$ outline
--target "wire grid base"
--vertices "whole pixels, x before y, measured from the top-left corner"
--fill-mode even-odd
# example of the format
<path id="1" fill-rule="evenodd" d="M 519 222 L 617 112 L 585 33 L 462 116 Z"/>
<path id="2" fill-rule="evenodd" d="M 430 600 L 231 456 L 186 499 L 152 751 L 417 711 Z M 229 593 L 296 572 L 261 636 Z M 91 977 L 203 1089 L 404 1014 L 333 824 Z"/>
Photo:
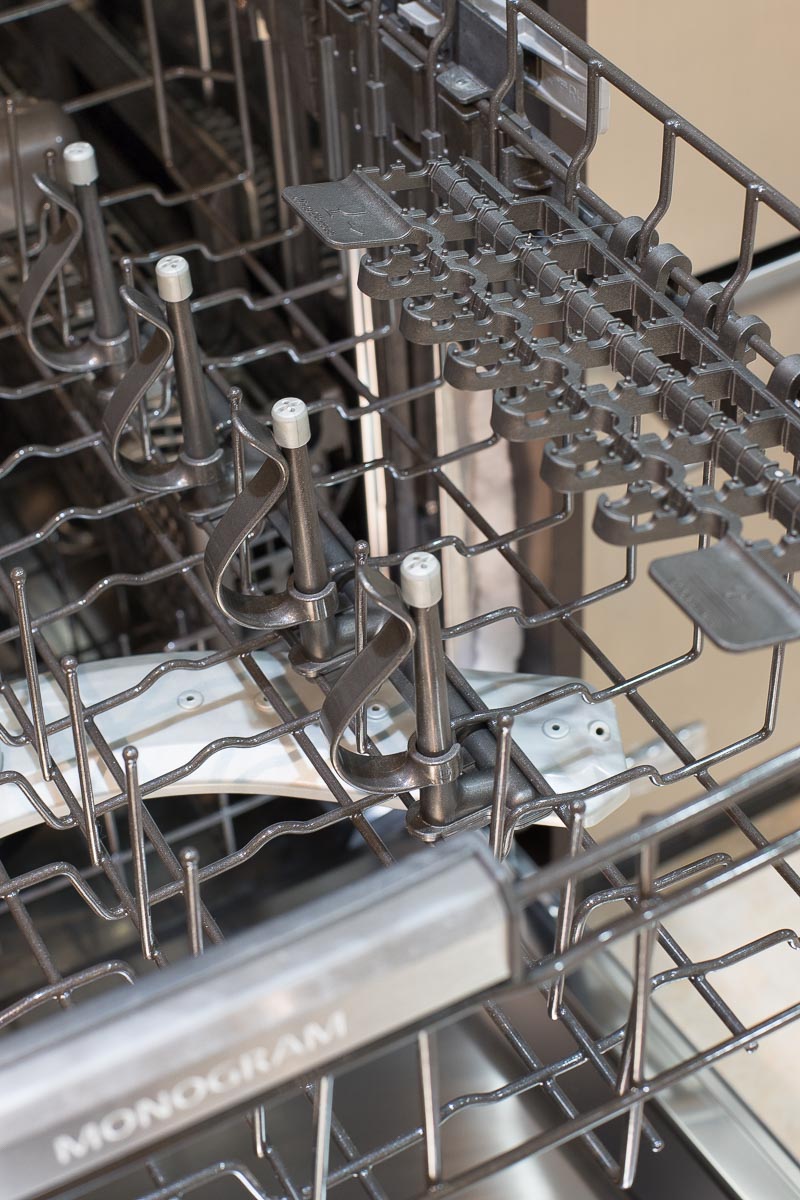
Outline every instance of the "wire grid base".
<path id="1" fill-rule="evenodd" d="M 159 966 L 193 949 L 183 930 L 183 899 L 196 886 L 201 898 L 202 942 L 213 943 L 242 921 L 227 898 L 237 877 L 247 897 L 264 886 L 251 868 L 269 848 L 300 836 L 323 861 L 356 855 L 353 839 L 382 867 L 391 864 L 392 850 L 370 815 L 382 796 L 353 802 L 307 735 L 319 712 L 294 717 L 250 654 L 272 643 L 231 629 L 214 604 L 178 497 L 150 499 L 129 492 L 117 474 L 96 428 L 98 403 L 91 378 L 43 379 L 35 362 L 26 362 L 13 307 L 21 267 L 38 249 L 35 229 L 3 257 L 3 339 L 22 381 L 1 391 L 17 441 L 0 469 L 5 494 L 24 489 L 42 464 L 70 501 L 10 527 L 0 554 L 0 581 L 9 623 L 0 636 L 5 665 L 3 694 L 17 725 L 0 731 L 3 742 L 36 741 L 36 729 L 11 680 L 21 671 L 20 617 L 11 571 L 23 566 L 32 603 L 29 626 L 39 663 L 66 693 L 63 654 L 89 659 L 159 648 L 171 654 L 162 672 L 183 670 L 185 650 L 201 650 L 193 671 L 236 657 L 281 720 L 266 733 L 307 757 L 330 791 L 329 808 L 292 816 L 271 797 L 220 797 L 214 802 L 147 801 L 149 795 L 195 769 L 190 761 L 167 779 L 141 780 L 142 843 L 147 891 L 134 867 L 125 770 L 95 723 L 100 711 L 123 710 L 134 689 L 85 710 L 85 729 L 117 784 L 118 793 L 95 809 L 103 838 L 99 866 L 87 865 L 84 811 L 53 764 L 68 816 L 53 818 L 28 781 L 3 773 L 3 787 L 23 788 L 45 824 L 22 850 L 9 842 L 11 858 L 25 862 L 0 876 L 1 919 L 16 950 L 14 979 L 0 1020 L 9 1028 Z M 253 153 L 246 104 L 238 107 L 243 156 L 226 178 L 197 183 L 170 167 L 171 193 L 148 180 L 103 197 L 116 256 L 129 256 L 138 285 L 152 288 L 152 264 L 166 251 L 244 266 L 249 286 L 198 296 L 194 310 L 235 322 L 238 311 L 273 315 L 279 329 L 269 339 L 207 356 L 206 370 L 224 389 L 239 383 L 248 395 L 248 368 L 272 358 L 288 360 L 314 414 L 349 430 L 378 413 L 389 444 L 402 446 L 402 457 L 354 464 L 318 476 L 323 521 L 342 552 L 330 564 L 333 577 L 345 581 L 352 571 L 352 538 L 336 510 L 336 497 L 351 484 L 381 473 L 400 491 L 426 475 L 478 531 L 472 545 L 445 530 L 423 544 L 434 552 L 448 546 L 467 559 L 496 554 L 510 564 L 539 606 L 541 623 L 559 623 L 608 679 L 603 695 L 641 708 L 642 675 L 614 666 L 614 647 L 596 645 L 577 619 L 585 608 L 637 585 L 633 553 L 620 580 L 597 595 L 557 598 L 519 555 L 519 544 L 557 530 L 572 515 L 569 504 L 520 528 L 496 529 L 447 472 L 459 460 L 475 461 L 498 440 L 493 434 L 444 454 L 431 453 L 399 415 L 406 404 L 432 397 L 442 383 L 438 372 L 398 393 L 379 396 L 361 378 L 352 353 L 396 336 L 398 313 L 363 334 L 334 336 L 316 314 L 317 298 L 338 297 L 351 280 L 343 263 L 329 260 L 330 272 L 292 288 L 265 261 L 273 247 L 291 246 L 303 234 L 299 222 L 259 236 L 238 236 L 216 218 L 210 199 L 227 190 L 252 211 Z M 356 1142 L 334 1113 L 329 1130 L 341 1156 L 328 1170 L 326 1184 L 375 1197 L 397 1195 L 380 1183 L 381 1165 L 414 1146 L 426 1149 L 457 1116 L 543 1088 L 552 1103 L 552 1124 L 526 1152 L 579 1138 L 605 1174 L 617 1180 L 626 1168 L 593 1128 L 640 1109 L 640 1079 L 618 1064 L 618 1051 L 644 1048 L 642 1024 L 597 1032 L 561 994 L 555 1013 L 575 1044 L 570 1052 L 552 1060 L 506 1017 L 502 1002 L 488 1004 L 485 1015 L 514 1059 L 505 1082 L 490 1092 L 442 1097 L 435 1127 L 417 1120 L 377 1146 Z M 587 922 L 591 909 L 620 900 L 632 906 L 626 932 L 659 942 L 674 966 L 669 980 L 693 987 L 728 1030 L 727 1050 L 745 1047 L 770 1024 L 737 1017 L 707 977 L 713 972 L 773 947 L 776 939 L 740 947 L 734 929 L 726 952 L 702 963 L 694 962 L 654 917 L 647 893 L 693 899 L 692 881 L 721 880 L 736 867 L 728 857 L 708 855 L 660 876 L 653 858 L 637 875 L 629 856 L 655 848 L 656 835 L 632 834 L 614 850 L 595 855 L 606 879 L 584 896 L 577 920 Z M 259 1157 L 246 1162 L 199 1162 L 183 1177 L 154 1157 L 140 1196 L 185 1196 L 228 1180 L 241 1194 L 267 1198 L 318 1194 L 310 1176 L 312 1128 L 308 1130 L 308 1162 L 289 1170 L 271 1137 L 268 1101 L 263 1128 L 255 1133 Z M 144 5 L 152 74 L 114 90 L 152 93 L 164 165 L 182 119 L 168 87 L 185 69 L 163 67 L 151 5 Z M 193 239 L 144 248 L 132 238 L 130 213 L 151 204 L 184 208 L 214 228 L 214 243 Z M 736 798 L 724 809 L 750 845 L 750 866 L 773 868 L 796 895 L 800 881 L 783 857 L 796 843 L 772 845 Z M 555 903 L 560 952 L 576 941 L 574 867 L 555 869 L 521 896 Z M 561 1080 L 582 1065 L 590 1067 L 609 1091 L 605 1104 L 578 1114 Z M 692 778 L 712 790 L 710 768 L 726 747 L 697 761 L 684 747 L 683 766 L 661 776 L 660 785 Z M 47 914 L 65 903 L 81 914 L 73 944 L 50 937 Z M 233 69 L 214 81 L 241 94 L 243 75 L 234 17 L 229 13 Z M 497 714 L 489 714 L 454 667 L 448 677 L 474 715 L 492 727 Z M 558 955 L 532 965 L 532 987 L 552 997 Z M 501 1170 L 508 1160 L 490 1153 L 473 1177 L 449 1180 L 441 1195 Z M 86 115 L 112 99 L 98 94 L 73 98 L 65 110 Z M 452 640 L 498 620 L 489 610 L 446 632 Z M 782 651 L 775 649 L 766 712 L 777 707 Z M 675 750 L 675 730 L 650 707 L 645 720 Z M 179 852 L 193 842 L 204 848 L 195 882 Z M 677 672 L 702 652 L 696 632 L 690 652 L 657 668 Z M 646 1120 L 640 1128 L 646 1148 L 657 1149 L 661 1138 Z M 690 1074 L 713 1057 L 699 1053 L 674 1069 Z M 115 561 L 117 567 L 92 580 L 92 560 Z M 233 732 L 216 740 L 215 753 L 240 746 Z M 593 199 L 576 179 L 581 155 L 573 160 L 571 183 L 588 202 Z M 387 568 L 396 565 L 407 547 L 374 560 Z M 23 6 L 2 18 L 23 22 L 36 6 Z M 93 620 L 100 605 L 115 604 L 114 619 Z M 561 811 L 568 828 L 574 821 L 574 795 Z M 632 988 L 632 1011 L 642 1004 L 642 980 Z M 269 914 L 268 903 L 251 905 L 250 920 Z M 707 814 L 701 805 L 686 823 L 701 826 Z M 144 939 L 143 909 L 150 913 L 152 943 Z M 323 363 L 328 392 L 311 372 Z M 125 948 L 124 957 L 106 951 L 107 939 Z M 302 1093 L 312 1101 L 320 1084 L 309 1083 Z M 592 854 L 592 838 L 583 832 L 583 851 Z M 38 601 L 41 577 L 51 598 Z M 59 313 L 50 308 L 46 319 L 57 327 Z M 68 555 L 88 571 L 69 570 Z M 136 544 L 135 569 L 125 545 Z"/>

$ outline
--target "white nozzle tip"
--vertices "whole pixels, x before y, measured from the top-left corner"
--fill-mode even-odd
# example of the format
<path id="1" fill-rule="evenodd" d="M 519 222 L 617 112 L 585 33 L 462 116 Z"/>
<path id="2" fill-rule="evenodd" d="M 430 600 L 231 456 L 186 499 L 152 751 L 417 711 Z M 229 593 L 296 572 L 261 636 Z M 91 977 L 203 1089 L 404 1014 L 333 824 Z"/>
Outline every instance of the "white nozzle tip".
<path id="1" fill-rule="evenodd" d="M 160 259 L 156 265 L 156 276 L 158 293 L 161 299 L 167 302 L 178 302 L 189 298 L 192 293 L 192 283 L 189 265 L 184 257 L 177 255 L 169 255 Z"/>
<path id="2" fill-rule="evenodd" d="M 271 410 L 274 440 L 282 448 L 299 448 L 310 442 L 311 434 L 307 405 L 300 399 L 295 397 L 286 397 L 276 403 Z"/>
<path id="3" fill-rule="evenodd" d="M 418 551 L 408 555 L 403 559 L 400 569 L 401 593 L 405 602 L 412 607 L 421 608 L 429 608 L 437 605 L 442 596 L 441 566 L 437 558 L 430 553 Z"/>
<path id="4" fill-rule="evenodd" d="M 98 179 L 98 171 L 96 155 L 93 146 L 87 142 L 75 142 L 66 146 L 63 152 L 64 169 L 67 181 L 73 186 L 86 186 Z"/>

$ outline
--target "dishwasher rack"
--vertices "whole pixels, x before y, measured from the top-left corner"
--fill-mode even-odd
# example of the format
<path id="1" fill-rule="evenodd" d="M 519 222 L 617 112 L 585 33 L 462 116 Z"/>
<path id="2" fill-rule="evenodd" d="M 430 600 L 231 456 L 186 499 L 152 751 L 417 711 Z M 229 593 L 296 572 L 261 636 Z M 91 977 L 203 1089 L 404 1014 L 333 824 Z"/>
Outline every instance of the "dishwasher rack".
<path id="1" fill-rule="evenodd" d="M 8 163 L 0 181 L 12 200 L 0 261 L 4 409 L 0 581 L 7 624 L 0 632 L 4 757 L 25 753 L 29 766 L 0 772 L 0 792 L 25 800 L 0 849 L 3 946 L 0 1075 L 21 1083 L 1 1096 L 9 1130 L 24 1098 L 25 1053 L 47 1081 L 47 1047 L 109 1021 L 105 1082 L 121 1113 L 134 1097 L 114 1076 L 115 1048 L 128 1048 L 127 1014 L 158 1007 L 236 967 L 247 941 L 315 974 L 305 939 L 330 905 L 331 945 L 375 958 L 406 948 L 415 1004 L 352 1044 L 319 1040 L 271 1087 L 235 1087 L 177 1124 L 93 1141 L 86 1122 L 62 1127 L 77 1146 L 61 1179 L 52 1170 L 53 1130 L 32 1128 L 13 1196 L 107 1194 L 100 1169 L 120 1170 L 110 1185 L 142 1200 L 195 1196 L 476 1196 L 505 1170 L 551 1148 L 581 1148 L 597 1178 L 630 1189 L 642 1159 L 665 1143 L 651 1100 L 797 1020 L 800 1002 L 750 1019 L 734 1011 L 711 976 L 797 943 L 789 927 L 745 943 L 733 925 L 718 951 L 698 960 L 670 932 L 670 915 L 763 869 L 797 895 L 799 831 L 768 838 L 758 812 L 796 789 L 798 749 L 720 783 L 712 771 L 769 740 L 778 716 L 786 643 L 800 637 L 800 602 L 791 583 L 797 549 L 800 356 L 779 354 L 764 323 L 733 308 L 752 266 L 762 205 L 800 232 L 800 210 L 528 0 L 494 4 L 393 5 L 359 2 L 141 4 L 141 12 L 35 0 L 0 12 Z M 707 638 L 728 651 L 770 648 L 760 728 L 699 754 L 642 691 L 702 660 Z M 700 283 L 681 251 L 656 239 L 671 199 L 677 142 L 685 142 L 743 189 L 741 254 L 726 284 Z M 698 549 L 654 559 L 651 574 L 689 619 L 690 648 L 634 672 L 586 631 L 583 614 L 643 584 L 636 567 L 641 543 L 689 534 Z M 605 121 L 609 87 L 644 108 L 664 129 L 659 194 L 646 218 L 622 218 L 581 177 Z M 587 783 L 557 788 L 517 732 L 531 713 L 553 727 L 568 700 L 603 746 L 613 732 L 600 706 L 632 711 L 655 742 Z M 502 622 L 529 632 L 559 630 L 574 666 L 507 702 L 484 700 L 475 678 L 438 654 Z M 451 990 L 431 988 L 421 873 L 448 914 L 450 869 L 471 881 L 478 862 L 482 890 L 464 921 L 495 910 L 499 967 L 458 966 Z M 387 584 L 415 554 L 507 564 L 515 577 L 512 599 L 438 629 L 435 603 Z M 342 1079 L 412 1039 L 419 1108 L 369 1145 L 336 1112 Z M 550 510 L 500 528 L 471 499 L 469 472 L 503 442 L 539 443 L 536 461 L 554 498 Z M 204 703 L 222 669 L 251 716 L 212 705 L 207 742 L 167 770 L 143 773 L 136 743 L 168 688 L 175 729 Z M 552 562 L 570 542 L 590 488 L 622 488 L 598 503 L 592 534 L 624 549 L 621 578 L 571 597 L 553 590 Z M 536 1092 L 547 1096 L 547 1126 L 453 1170 L 448 1160 L 448 1127 Z M 654 1068 L 647 1058 L 657 996 L 665 987 L 690 988 L 719 1021 L 719 1037 Z M 505 1079 L 491 1089 L 441 1093 L 447 1028 L 467 1026 L 479 1011 L 501 1049 Z M 416 716 L 417 731 L 444 694 L 443 744 L 411 754 L 393 776 L 368 701 L 386 684 Z M 582 984 L 626 938 L 635 942 L 623 1021 L 606 1027 L 582 999 Z M 435 411 L 445 389 L 487 392 L 482 430 L 455 447 L 437 443 Z M 247 794 L 248 756 L 273 747 L 299 761 L 312 790 Z M 465 9 L 491 32 L 487 79 L 453 57 Z M 37 43 L 52 29 L 54 108 L 37 112 L 48 133 L 31 168 L 31 95 L 46 96 Z M 581 142 L 568 156 L 543 131 L 542 104 L 566 104 L 577 102 Z M 304 398 L 313 438 L 298 446 L 279 431 L 272 404 L 288 394 Z M 595 840 L 586 826 L 596 800 L 622 796 L 631 789 L 622 832 Z M 277 1114 L 292 1093 L 303 1098 L 305 1155 L 290 1164 Z M 204 399 L 207 440 L 189 475 L 169 471 L 199 427 L 186 395 Z M 121 302 L 111 337 L 98 332 L 104 249 Z M 65 185 L 62 149 L 81 137 L 95 148 L 100 184 L 74 167 Z M 301 539 L 312 527 L 329 582 L 300 587 Z M 547 818 L 563 831 L 537 869 L 518 850 Z M 228 789 L 211 798 L 192 780 L 211 760 L 237 764 Z M 526 1005 L 543 1008 L 569 1046 L 561 1052 L 517 1018 Z M 81 1085 L 81 1061 L 52 1076 L 66 1121 Z M 216 1130 L 237 1123 L 252 1144 L 234 1157 L 217 1151 Z M 344 615 L 342 640 L 323 654 L 311 634 Z M 411 1153 L 418 1179 L 394 1187 L 385 1169 Z M 738 854 L 703 846 L 723 824 L 739 833 Z M 138 1097 L 157 1095 L 164 1065 L 151 1056 Z M 142 671 L 104 693 L 103 667 Z M 585 370 L 611 367 L 614 383 L 586 383 Z M 590 1100 L 578 1101 L 570 1080 L 590 1075 Z M 656 788 L 674 792 L 656 815 L 646 815 Z M 297 603 L 280 628 L 268 624 L 287 597 Z M 264 479 L 283 469 L 290 502 Z M 748 536 L 755 515 L 770 519 L 769 535 Z M 82 229 L 86 262 L 65 237 Z M 318 599 L 333 583 L 340 607 Z M 753 689 L 744 653 L 740 688 Z M 302 473 L 305 508 L 291 497 Z M 230 594 L 246 602 L 230 621 Z M 380 637 L 388 659 L 370 663 Z"/>

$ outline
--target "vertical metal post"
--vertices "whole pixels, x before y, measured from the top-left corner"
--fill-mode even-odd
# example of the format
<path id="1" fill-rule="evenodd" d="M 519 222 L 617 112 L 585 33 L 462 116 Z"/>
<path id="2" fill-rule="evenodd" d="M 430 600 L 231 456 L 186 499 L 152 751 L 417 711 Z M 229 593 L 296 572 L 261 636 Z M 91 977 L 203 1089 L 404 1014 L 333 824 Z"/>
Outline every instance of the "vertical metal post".
<path id="1" fill-rule="evenodd" d="M 414 648 L 414 674 L 417 750 L 424 755 L 439 756 L 453 746 L 442 635 L 438 606 L 442 596 L 441 566 L 434 556 L 426 552 L 413 552 L 405 557 L 401 564 L 400 574 L 401 594 L 410 609 L 416 628 Z M 455 783 L 431 785 L 420 790 L 420 812 L 423 820 L 435 824 L 445 824 L 456 816 L 457 787 Z"/>
<path id="2" fill-rule="evenodd" d="M 268 1156 L 269 1150 L 269 1139 L 265 1106 L 261 1105 L 254 1109 L 252 1114 L 253 1128 L 254 1151 L 257 1158 L 264 1159 Z"/>
<path id="3" fill-rule="evenodd" d="M 575 904 L 576 880 L 571 876 L 564 885 L 559 907 L 555 940 L 555 953 L 560 955 L 568 948 L 571 938 Z M 581 849 L 583 838 L 585 818 L 585 802 L 579 801 L 571 808 L 569 831 L 569 856 L 574 859 Z M 548 1014 L 551 1020 L 558 1020 L 564 992 L 564 978 L 563 974 L 555 978 L 550 986 L 548 997 Z"/>
<path id="4" fill-rule="evenodd" d="M 328 1187 L 333 1095 L 333 1076 L 324 1074 L 316 1085 L 314 1098 L 315 1145 L 314 1169 L 312 1191 L 312 1200 L 326 1200 Z"/>
<path id="5" fill-rule="evenodd" d="M 442 1161 L 441 1128 L 439 1118 L 440 1102 L 436 1035 L 434 1031 L 421 1031 L 418 1035 L 417 1042 L 423 1109 L 423 1124 L 425 1144 L 426 1175 L 429 1186 L 440 1182 L 442 1177 Z"/>
<path id="6" fill-rule="evenodd" d="M 657 930 L 654 924 L 646 923 L 637 934 L 634 971 L 634 989 L 617 1083 L 617 1095 L 626 1095 L 630 1089 L 640 1090 L 644 1082 L 645 1054 L 650 992 L 650 971 Z M 627 1120 L 619 1185 L 623 1190 L 631 1187 L 635 1176 L 644 1122 L 644 1098 L 629 1108 Z M 643 846 L 640 853 L 638 910 L 645 917 L 647 904 L 653 893 L 656 870 L 657 848 L 653 841 Z"/>
<path id="7" fill-rule="evenodd" d="M 427 128 L 431 133 L 438 132 L 436 80 L 439 53 L 444 43 L 453 31 L 457 10 L 457 0 L 445 0 L 444 11 L 440 27 L 430 42 L 426 56 L 424 75 L 424 94 Z"/>
<path id="8" fill-rule="evenodd" d="M 98 337 L 105 341 L 117 339 L 124 334 L 127 322 L 120 299 L 97 191 L 98 167 L 94 148 L 88 142 L 74 142 L 65 148 L 63 156 L 65 174 L 74 191 L 76 201 L 83 223 L 83 241 L 86 265 L 94 313 L 95 331 Z"/>
<path id="9" fill-rule="evenodd" d="M 179 854 L 183 875 L 183 890 L 190 947 L 193 958 L 203 954 L 203 937 L 199 879 L 199 853 L 194 847 L 186 847 Z"/>
<path id="10" fill-rule="evenodd" d="M 204 462 L 213 457 L 217 449 L 215 433 L 208 406 L 202 362 L 190 304 L 192 285 L 190 269 L 187 260 L 178 255 L 168 255 L 158 261 L 156 271 L 158 293 L 165 305 L 167 318 L 174 340 L 174 362 L 177 392 L 183 427 L 183 453 L 186 458 L 195 462 Z"/>
<path id="11" fill-rule="evenodd" d="M 204 100 L 209 104 L 213 102 L 214 96 L 214 80 L 208 76 L 212 66 L 211 49 L 207 14 L 205 0 L 193 0 L 194 19 L 198 54 L 198 64 L 203 72 L 202 89 Z"/>
<path id="12" fill-rule="evenodd" d="M 506 7 L 506 73 L 493 92 L 489 102 L 488 113 L 489 167 L 492 174 L 497 174 L 502 138 L 498 120 L 502 104 L 509 90 L 514 87 L 518 65 L 518 23 L 519 9 L 518 0 L 507 0 Z"/>
<path id="13" fill-rule="evenodd" d="M 367 637 L 367 599 L 362 578 L 362 570 L 369 557 L 369 544 L 364 541 L 358 541 L 354 547 L 355 576 L 354 585 L 354 620 L 355 628 L 354 647 L 357 655 L 365 648 Z M 357 752 L 364 755 L 367 751 L 367 728 L 366 709 L 363 705 L 355 716 L 354 729 Z"/>
<path id="14" fill-rule="evenodd" d="M 259 204 L 255 176 L 255 157 L 248 105 L 248 91 L 242 59 L 241 42 L 238 20 L 238 13 L 241 6 L 236 0 L 227 0 L 227 4 L 230 56 L 234 77 L 234 90 L 239 121 L 246 178 L 244 188 L 247 201 L 251 238 L 258 238 L 261 232 Z"/>
<path id="15" fill-rule="evenodd" d="M 125 771 L 134 887 L 142 953 L 145 959 L 152 961 L 156 957 L 156 953 L 149 898 L 149 892 L 143 822 L 142 802 L 138 774 L 138 750 L 131 745 L 123 749 L 123 758 Z"/>
<path id="16" fill-rule="evenodd" d="M 143 455 L 146 460 L 150 460 L 153 455 L 153 449 L 146 395 L 141 398 L 139 409 L 140 435 Z M 130 308 L 127 312 L 127 317 L 130 345 L 130 356 L 132 360 L 137 359 L 140 351 L 140 336 L 137 318 Z M 134 281 L 133 260 L 127 255 L 120 259 L 120 266 L 124 283 L 128 288 L 133 287 Z"/>
<path id="17" fill-rule="evenodd" d="M 387 491 L 384 471 L 380 467 L 366 473 L 364 479 L 368 536 L 372 552 L 378 557 L 389 553 Z M 353 334 L 360 339 L 374 328 L 371 301 L 360 290 L 357 283 L 361 252 L 351 249 L 347 254 L 348 285 Z M 359 380 L 366 386 L 369 397 L 359 396 L 359 404 L 363 406 L 379 396 L 379 379 L 374 339 L 359 340 L 355 347 L 356 368 Z M 380 416 L 376 411 L 359 419 L 363 461 L 368 462 L 383 458 L 383 436 Z"/>
<path id="18" fill-rule="evenodd" d="M 497 745 L 495 761 L 490 830 L 490 843 L 493 854 L 499 861 L 505 857 L 505 835 L 507 798 L 511 756 L 512 734 L 514 719 L 511 714 L 502 714 L 497 721 Z"/>
<path id="19" fill-rule="evenodd" d="M 192 956 L 196 958 L 202 956 L 204 948 L 199 873 L 199 853 L 194 847 L 185 847 L 179 855 L 183 876 L 183 891 L 190 948 Z M 263 1106 L 257 1106 L 252 1112 L 254 1151 L 258 1158 L 266 1158 L 267 1146 L 266 1114 Z"/>
<path id="20" fill-rule="evenodd" d="M 154 0 L 142 0 L 144 18 L 153 82 L 153 90 L 162 160 L 167 168 L 173 165 L 173 157 L 170 126 L 167 105 L 165 81 L 159 43 Z"/>
<path id="21" fill-rule="evenodd" d="M 82 701 L 80 696 L 77 672 L 78 668 L 77 660 L 72 656 L 66 656 L 60 661 L 65 677 L 70 720 L 78 770 L 81 800 L 83 811 L 86 837 L 92 865 L 96 867 L 100 865 L 102 852 L 95 819 L 93 792 L 87 748 Z"/>
<path id="22" fill-rule="evenodd" d="M 274 175 L 278 209 L 278 223 L 281 230 L 288 229 L 291 222 L 291 213 L 283 197 L 283 192 L 288 183 L 287 170 L 273 41 L 266 18 L 261 10 L 254 12 L 254 35 L 261 46 Z M 292 255 L 292 243 L 285 239 L 280 247 L 286 287 L 293 287 L 294 277 Z"/>
<path id="23" fill-rule="evenodd" d="M 28 689 L 37 753 L 43 780 L 51 780 L 53 771 L 52 762 L 49 750 L 39 676 L 31 622 L 26 593 L 26 574 L 23 568 L 18 567 L 11 570 L 10 577 L 15 595 L 20 637 L 21 650 Z"/>
<path id="24" fill-rule="evenodd" d="M 245 444 L 236 423 L 241 407 L 243 398 L 241 389 L 233 386 L 227 394 L 231 410 L 232 428 L 232 452 L 234 472 L 234 487 L 236 496 L 240 495 L 244 489 L 246 482 Z M 250 553 L 251 536 L 247 535 L 239 551 L 240 576 L 240 586 L 243 592 L 252 590 L 252 575 Z"/>
<path id="25" fill-rule="evenodd" d="M 323 547 L 308 447 L 311 433 L 307 407 L 301 399 L 287 396 L 273 406 L 271 413 L 275 443 L 282 449 L 289 468 L 289 479 L 287 491 L 293 558 L 293 587 L 301 594 L 312 595 L 321 591 L 328 585 L 330 578 Z M 300 628 L 301 643 L 308 656 L 316 661 L 325 661 L 333 656 L 335 644 L 335 625 L 332 617 L 321 621 L 307 623 Z"/>

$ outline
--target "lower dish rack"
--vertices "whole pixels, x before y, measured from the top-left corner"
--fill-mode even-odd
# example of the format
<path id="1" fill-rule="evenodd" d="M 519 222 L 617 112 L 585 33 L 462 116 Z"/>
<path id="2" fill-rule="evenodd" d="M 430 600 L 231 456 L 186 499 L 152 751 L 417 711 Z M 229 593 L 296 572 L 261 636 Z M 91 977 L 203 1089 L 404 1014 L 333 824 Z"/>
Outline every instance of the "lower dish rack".
<path id="1" fill-rule="evenodd" d="M 0 1161 L 7 1200 L 44 1196 L 293 1200 L 652 1194 L 655 1170 L 704 1195 L 800 1195 L 789 1078 L 800 1006 L 796 923 L 799 749 L 791 727 L 792 645 L 800 636 L 796 570 L 800 357 L 777 352 L 764 322 L 733 307 L 753 264 L 759 211 L 766 207 L 800 232 L 800 210 L 528 0 L 501 4 L 505 73 L 486 84 L 457 62 L 457 3 L 445 3 L 427 33 L 410 5 L 197 5 L 144 3 L 136 17 L 97 6 L 22 4 L 0 16 L 8 63 L 0 303 L 4 369 L 0 526 L 0 1030 Z M 743 189 L 741 254 L 726 283 L 700 282 L 682 251 L 657 237 L 668 216 L 678 143 L 686 143 Z M 663 136 L 660 185 L 649 215 L 623 218 L 581 176 L 605 122 L 610 89 L 653 116 Z M 556 47 L 581 100 L 579 147 L 566 156 L 537 125 L 543 46 Z M 413 154 L 384 115 L 395 43 L 416 63 L 426 125 Z M 373 108 L 363 117 L 364 167 L 345 154 L 349 94 L 338 80 L 352 38 Z M 317 131 L 289 130 L 293 61 L 318 100 Z M 36 40 L 52 17 L 63 71 L 46 100 Z M 615 578 L 575 586 L 574 562 L 613 547 Z M 761 686 L 759 726 L 715 737 L 728 690 L 749 721 Z M 680 612 L 680 646 L 661 623 Z"/>

